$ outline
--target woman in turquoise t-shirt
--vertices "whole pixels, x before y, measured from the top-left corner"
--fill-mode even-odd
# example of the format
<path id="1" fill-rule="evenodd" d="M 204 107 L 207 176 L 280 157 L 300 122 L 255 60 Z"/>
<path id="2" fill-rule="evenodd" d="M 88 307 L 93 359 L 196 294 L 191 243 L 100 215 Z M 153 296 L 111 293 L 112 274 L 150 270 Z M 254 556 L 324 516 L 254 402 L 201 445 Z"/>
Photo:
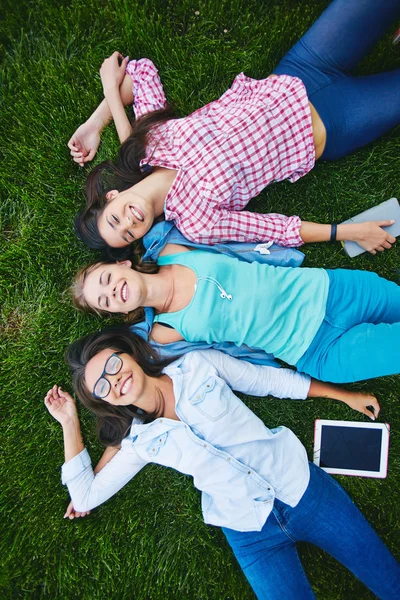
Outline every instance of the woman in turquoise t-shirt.
<path id="1" fill-rule="evenodd" d="M 234 258 L 197 250 L 193 251 L 172 244 L 166 246 L 158 261 L 158 273 L 148 274 L 132 269 L 130 261 L 119 263 L 97 263 L 86 268 L 77 276 L 73 291 L 76 306 L 90 310 L 128 314 L 140 307 L 151 306 L 157 311 L 151 339 L 162 344 L 181 340 L 215 342 L 227 341 L 264 350 L 318 379 L 335 382 L 351 382 L 400 372 L 400 286 L 371 272 L 280 267 L 255 263 L 249 264 Z"/>

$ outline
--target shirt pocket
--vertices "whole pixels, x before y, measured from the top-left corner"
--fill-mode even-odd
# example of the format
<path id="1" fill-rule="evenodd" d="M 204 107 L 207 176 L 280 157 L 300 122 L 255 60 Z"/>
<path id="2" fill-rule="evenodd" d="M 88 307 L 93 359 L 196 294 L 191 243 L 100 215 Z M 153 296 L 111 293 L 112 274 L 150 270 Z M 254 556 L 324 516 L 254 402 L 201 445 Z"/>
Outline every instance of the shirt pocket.
<path id="1" fill-rule="evenodd" d="M 227 414 L 229 408 L 228 399 L 222 387 L 218 382 L 215 377 L 209 377 L 197 390 L 189 399 L 190 404 L 196 408 L 199 412 L 210 420 L 215 421 L 220 419 Z"/>
<path id="2" fill-rule="evenodd" d="M 168 466 L 176 467 L 180 460 L 181 456 L 181 451 L 168 432 L 165 432 L 152 439 L 148 444 L 146 448 L 147 455 L 151 461 Z"/>

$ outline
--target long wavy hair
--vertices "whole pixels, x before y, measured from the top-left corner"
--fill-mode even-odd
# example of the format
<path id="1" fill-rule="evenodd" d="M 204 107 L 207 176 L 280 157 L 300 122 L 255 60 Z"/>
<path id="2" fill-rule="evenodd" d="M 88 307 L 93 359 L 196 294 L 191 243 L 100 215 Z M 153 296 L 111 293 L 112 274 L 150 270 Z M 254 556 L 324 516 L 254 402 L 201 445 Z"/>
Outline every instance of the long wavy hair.
<path id="1" fill-rule="evenodd" d="M 170 105 L 164 109 L 153 111 L 141 117 L 133 123 L 131 134 L 121 146 L 116 161 L 107 160 L 93 168 L 87 179 L 85 188 L 87 203 L 83 211 L 75 217 L 75 231 L 78 237 L 90 248 L 102 251 L 106 259 L 113 259 L 120 260 L 132 257 L 132 245 L 121 248 L 113 248 L 108 245 L 101 236 L 97 225 L 98 219 L 107 203 L 106 195 L 110 190 L 125 191 L 152 173 L 151 167 L 145 170 L 140 167 L 140 162 L 146 155 L 146 151 L 152 131 L 155 127 L 175 117 L 174 112 Z M 133 244 L 138 247 L 137 253 L 142 253 L 143 247 L 139 240 Z"/>
<path id="2" fill-rule="evenodd" d="M 107 349 L 128 354 L 133 358 L 146 374 L 151 377 L 159 377 L 162 373 L 163 368 L 176 359 L 174 358 L 162 360 L 148 342 L 124 326 L 117 326 L 91 334 L 72 343 L 66 350 L 65 359 L 71 370 L 73 388 L 78 398 L 96 417 L 96 427 L 97 435 L 101 443 L 106 446 L 118 446 L 129 431 L 134 417 L 140 417 L 145 423 L 154 420 L 155 414 L 146 412 L 132 405 L 128 406 L 118 406 L 112 405 L 101 399 L 94 397 L 92 393 L 87 387 L 85 381 L 85 370 L 89 361 L 100 352 Z"/>
<path id="3" fill-rule="evenodd" d="M 88 275 L 101 266 L 113 265 L 116 261 L 103 261 L 92 263 L 82 268 L 75 277 L 70 287 L 70 291 L 72 302 L 76 309 L 88 313 L 95 313 L 101 315 L 108 316 L 113 313 L 105 310 L 91 306 L 87 301 L 84 294 L 84 286 Z M 153 262 L 141 262 L 131 268 L 137 271 L 148 274 L 154 274 L 159 271 L 159 267 L 157 263 Z M 124 322 L 131 324 L 144 320 L 144 308 L 140 307 L 124 315 Z"/>

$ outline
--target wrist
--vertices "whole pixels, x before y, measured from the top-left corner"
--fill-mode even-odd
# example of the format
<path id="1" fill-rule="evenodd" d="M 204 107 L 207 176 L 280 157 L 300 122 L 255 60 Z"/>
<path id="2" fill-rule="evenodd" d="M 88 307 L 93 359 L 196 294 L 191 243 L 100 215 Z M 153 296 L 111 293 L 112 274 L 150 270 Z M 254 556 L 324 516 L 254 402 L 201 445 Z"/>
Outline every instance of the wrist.
<path id="1" fill-rule="evenodd" d="M 360 237 L 360 224 L 353 223 L 351 224 L 343 224 L 337 225 L 336 239 L 339 241 L 346 241 L 355 240 Z"/>
<path id="2" fill-rule="evenodd" d="M 76 415 L 67 417 L 61 422 L 61 425 L 64 432 L 68 432 L 74 431 L 78 428 L 80 429 L 79 419 L 77 413 Z"/>
<path id="3" fill-rule="evenodd" d="M 111 112 L 108 105 L 107 101 L 104 99 L 98 107 L 89 118 L 86 122 L 93 125 L 100 133 L 104 127 L 105 127 L 111 122 L 112 118 Z"/>

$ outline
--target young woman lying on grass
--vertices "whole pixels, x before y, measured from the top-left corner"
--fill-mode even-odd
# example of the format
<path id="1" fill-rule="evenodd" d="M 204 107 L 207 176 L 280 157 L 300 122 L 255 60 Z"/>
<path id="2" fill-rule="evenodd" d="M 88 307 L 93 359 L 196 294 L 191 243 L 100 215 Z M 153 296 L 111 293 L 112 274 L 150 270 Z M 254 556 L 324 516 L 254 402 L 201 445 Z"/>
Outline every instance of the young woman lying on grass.
<path id="1" fill-rule="evenodd" d="M 305 242 L 335 240 L 353 240 L 372 253 L 390 248 L 395 239 L 380 228 L 391 223 L 382 221 L 334 226 L 301 221 L 297 216 L 288 217 L 278 214 L 256 214 L 240 210 L 270 182 L 288 179 L 293 182 L 310 171 L 318 158 L 333 160 L 344 156 L 384 134 L 400 122 L 400 70 L 363 77 L 348 75 L 400 13 L 400 0 L 389 0 L 385 2 L 334 0 L 312 27 L 287 54 L 266 80 L 254 80 L 240 74 L 224 95 L 185 118 L 175 119 L 166 107 L 164 92 L 156 69 L 149 59 L 129 61 L 116 52 L 104 62 L 100 71 L 105 98 L 91 117 L 77 129 L 68 144 L 75 161 L 81 165 L 93 159 L 98 147 L 102 129 L 113 117 L 122 146 L 116 163 L 107 160 L 92 171 L 87 180 L 87 206 L 76 220 L 77 233 L 88 246 L 98 249 L 124 248 L 143 236 L 161 214 L 173 222 L 189 240 L 211 244 L 226 240 L 275 242 L 284 246 L 298 246 Z M 133 103 L 137 120 L 132 129 L 123 106 Z M 113 258 L 128 256 L 126 250 L 112 253 Z"/>
<path id="2" fill-rule="evenodd" d="M 65 462 L 62 468 L 62 481 L 67 485 L 75 511 L 86 512 L 104 502 L 131 480 L 146 464 L 155 463 L 170 467 L 193 477 L 195 486 L 201 491 L 203 516 L 206 523 L 221 527 L 255 593 L 259 598 L 292 599 L 315 598 L 296 552 L 296 541 L 304 540 L 321 547 L 341 562 L 380 598 L 394 599 L 400 595 L 400 570 L 394 558 L 338 483 L 318 467 L 308 463 L 305 449 L 292 431 L 285 427 L 270 430 L 232 393 L 231 388 L 254 395 L 300 398 L 311 396 L 335 396 L 338 390 L 292 371 L 251 365 L 213 350 L 191 353 L 168 364 L 158 361 L 151 348 L 140 338 L 126 331 L 93 334 L 72 344 L 67 352 L 67 361 L 71 367 L 74 390 L 82 403 L 97 416 L 97 429 L 101 443 L 110 446 L 107 463 L 95 476 L 82 439 L 75 404 L 71 396 L 55 386 L 46 394 L 45 403 L 51 415 L 63 426 Z"/>
<path id="3" fill-rule="evenodd" d="M 155 342 L 164 344 L 184 339 L 190 342 L 232 342 L 239 346 L 244 344 L 251 348 L 259 348 L 319 380 L 341 383 L 357 381 L 400 372 L 400 286 L 373 273 L 340 269 L 330 270 L 311 268 L 276 267 L 266 264 L 246 263 L 225 255 L 168 244 L 160 254 L 158 273 L 142 273 L 132 268 L 130 260 L 119 263 L 97 263 L 82 270 L 78 275 L 72 288 L 75 303 L 79 308 L 116 313 L 130 313 L 140 307 L 151 306 L 157 311 L 151 337 Z"/>

